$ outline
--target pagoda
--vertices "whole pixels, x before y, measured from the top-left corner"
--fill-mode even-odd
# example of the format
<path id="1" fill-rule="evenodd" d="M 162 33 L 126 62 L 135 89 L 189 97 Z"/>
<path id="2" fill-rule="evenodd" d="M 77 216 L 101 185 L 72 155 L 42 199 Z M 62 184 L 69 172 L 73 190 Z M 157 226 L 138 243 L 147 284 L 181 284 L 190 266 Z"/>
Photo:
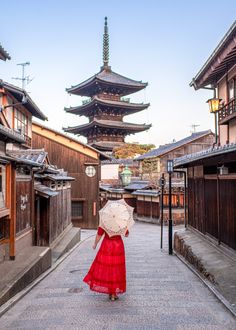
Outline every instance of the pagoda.
<path id="1" fill-rule="evenodd" d="M 104 33 L 103 38 L 103 65 L 98 73 L 81 83 L 65 90 L 70 94 L 82 96 L 87 96 L 88 100 L 82 101 L 82 105 L 74 107 L 65 108 L 65 112 L 87 117 L 90 121 L 85 124 L 72 127 L 63 128 L 65 132 L 83 136 L 87 138 L 87 143 L 91 146 L 103 152 L 111 152 L 116 147 L 123 145 L 125 142 L 125 137 L 128 135 L 148 130 L 152 125 L 128 123 L 123 121 L 123 117 L 143 110 L 147 108 L 150 104 L 136 103 L 131 103 L 129 99 L 123 97 L 141 90 L 145 88 L 147 84 L 140 81 L 136 81 L 125 77 L 112 71 L 109 65 L 109 39 L 107 22 L 107 18 L 105 17 Z"/>

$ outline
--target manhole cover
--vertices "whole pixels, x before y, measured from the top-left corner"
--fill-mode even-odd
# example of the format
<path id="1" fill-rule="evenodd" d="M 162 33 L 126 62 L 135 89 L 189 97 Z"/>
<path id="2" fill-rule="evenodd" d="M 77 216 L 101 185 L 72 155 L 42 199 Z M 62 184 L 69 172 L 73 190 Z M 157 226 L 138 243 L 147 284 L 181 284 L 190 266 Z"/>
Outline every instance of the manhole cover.
<path id="1" fill-rule="evenodd" d="M 70 293 L 79 293 L 83 291 L 83 288 L 71 288 L 67 291 Z"/>

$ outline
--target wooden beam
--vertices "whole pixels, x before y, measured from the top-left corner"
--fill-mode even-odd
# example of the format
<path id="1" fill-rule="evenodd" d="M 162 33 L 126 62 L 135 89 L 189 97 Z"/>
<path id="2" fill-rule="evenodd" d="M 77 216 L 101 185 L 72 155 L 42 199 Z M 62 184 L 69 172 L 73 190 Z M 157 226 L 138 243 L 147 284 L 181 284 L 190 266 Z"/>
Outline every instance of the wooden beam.
<path id="1" fill-rule="evenodd" d="M 9 167 L 9 174 L 10 180 L 8 181 L 8 185 L 7 189 L 9 189 L 10 193 L 10 238 L 9 251 L 9 255 L 11 260 L 15 260 L 15 246 L 16 226 L 16 171 L 12 163 Z"/>

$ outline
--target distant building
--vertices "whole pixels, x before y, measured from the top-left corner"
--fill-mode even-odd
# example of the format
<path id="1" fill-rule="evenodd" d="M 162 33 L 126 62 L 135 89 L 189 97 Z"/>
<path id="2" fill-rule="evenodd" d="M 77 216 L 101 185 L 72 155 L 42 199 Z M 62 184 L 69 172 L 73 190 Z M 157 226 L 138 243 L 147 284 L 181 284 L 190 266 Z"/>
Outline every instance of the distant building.
<path id="1" fill-rule="evenodd" d="M 187 155 L 193 152 L 205 150 L 212 146 L 214 142 L 214 135 L 210 130 L 205 131 L 196 132 L 185 138 L 162 146 L 138 157 L 134 160 L 140 161 L 140 171 L 142 174 L 143 179 L 149 179 L 152 183 L 157 185 L 160 189 L 160 179 L 163 173 L 167 181 L 168 177 L 167 168 L 167 160 L 177 158 L 183 155 Z M 174 222 L 179 223 L 184 221 L 185 215 L 184 204 L 185 206 L 184 197 L 184 188 L 183 175 L 180 173 L 172 173 L 172 196 L 173 218 Z M 164 211 L 164 219 L 168 220 L 169 191 L 169 187 L 166 183 L 164 191 L 164 198 L 163 202 L 165 210 Z"/>
<path id="2" fill-rule="evenodd" d="M 128 123 L 123 121 L 123 117 L 143 110 L 147 108 L 150 104 L 142 104 L 131 103 L 129 98 L 123 97 L 144 89 L 148 84 L 130 79 L 114 72 L 108 64 L 109 60 L 109 37 L 106 17 L 105 22 L 103 45 L 103 65 L 99 73 L 77 85 L 67 89 L 67 93 L 89 97 L 80 106 L 65 108 L 66 112 L 77 115 L 87 117 L 90 121 L 86 124 L 65 128 L 63 131 L 86 137 L 89 145 L 94 147 L 103 152 L 112 152 L 113 149 L 122 145 L 125 141 L 125 137 L 130 134 L 144 131 L 149 129 L 152 125 Z"/>
<path id="3" fill-rule="evenodd" d="M 214 134 L 209 130 L 198 132 L 193 133 L 189 136 L 178 141 L 173 142 L 159 147 L 148 152 L 134 159 L 140 163 L 140 171 L 142 174 L 144 179 L 152 178 L 154 180 L 158 183 L 162 173 L 167 174 L 167 159 L 174 159 L 194 152 L 201 151 L 207 149 L 213 145 L 214 141 Z M 145 166 L 146 164 L 151 166 Z M 176 175 L 177 180 L 178 175 Z"/>
<path id="4" fill-rule="evenodd" d="M 134 161 L 133 159 L 122 159 L 110 158 L 112 159 L 103 160 L 101 164 L 101 181 L 103 184 L 106 183 L 114 185 L 121 185 L 121 181 L 120 174 L 125 168 L 125 166 L 128 166 L 132 173 L 132 178 L 137 177 L 139 177 L 139 166 L 138 161 Z"/>

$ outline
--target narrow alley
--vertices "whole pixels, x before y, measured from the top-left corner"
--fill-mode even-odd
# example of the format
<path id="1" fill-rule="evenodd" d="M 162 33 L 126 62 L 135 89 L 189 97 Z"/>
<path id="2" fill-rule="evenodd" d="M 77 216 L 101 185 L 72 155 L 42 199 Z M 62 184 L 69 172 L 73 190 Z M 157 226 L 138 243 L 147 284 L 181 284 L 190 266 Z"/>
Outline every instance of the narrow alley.
<path id="1" fill-rule="evenodd" d="M 160 250 L 160 227 L 152 224 L 136 223 L 132 229 L 129 237 L 124 239 L 126 251 L 127 275 L 127 292 L 116 301 L 109 301 L 106 295 L 98 294 L 90 291 L 88 287 L 82 280 L 88 269 L 96 253 L 92 248 L 95 231 L 82 231 L 82 242 L 60 265 L 2 316 L 0 320 L 0 329 L 128 329 L 205 329 L 219 330 L 226 329 L 236 329 L 236 322 L 234 318 L 201 281 L 175 256 L 169 256 L 167 246 Z M 167 228 L 165 228 L 165 236 L 167 233 Z M 166 236 L 163 241 L 167 242 Z"/>

